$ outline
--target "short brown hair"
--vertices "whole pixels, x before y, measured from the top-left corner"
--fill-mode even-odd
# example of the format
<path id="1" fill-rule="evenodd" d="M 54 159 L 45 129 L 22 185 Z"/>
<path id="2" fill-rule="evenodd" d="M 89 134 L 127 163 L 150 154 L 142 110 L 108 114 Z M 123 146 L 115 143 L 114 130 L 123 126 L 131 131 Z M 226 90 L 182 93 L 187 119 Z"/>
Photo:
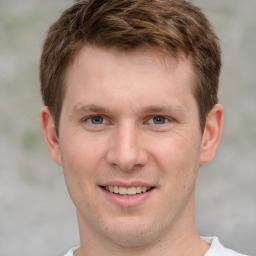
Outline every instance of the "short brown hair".
<path id="1" fill-rule="evenodd" d="M 76 3 L 68 9 L 64 11 L 60 18 L 50 27 L 43 48 L 41 59 L 40 71 L 41 91 L 44 104 L 49 107 L 51 113 L 54 119 L 57 133 L 65 90 L 65 76 L 66 70 L 70 62 L 81 48 L 87 45 L 93 45 L 101 47 L 114 47 L 124 51 L 130 51 L 137 48 L 150 47 L 162 51 L 167 52 L 177 57 L 181 54 L 189 56 L 193 67 L 196 79 L 196 85 L 195 96 L 199 109 L 200 125 L 203 132 L 207 115 L 211 109 L 218 101 L 218 88 L 221 63 L 221 53 L 218 39 L 211 27 L 210 23 L 199 8 L 184 0 L 84 0 Z"/>

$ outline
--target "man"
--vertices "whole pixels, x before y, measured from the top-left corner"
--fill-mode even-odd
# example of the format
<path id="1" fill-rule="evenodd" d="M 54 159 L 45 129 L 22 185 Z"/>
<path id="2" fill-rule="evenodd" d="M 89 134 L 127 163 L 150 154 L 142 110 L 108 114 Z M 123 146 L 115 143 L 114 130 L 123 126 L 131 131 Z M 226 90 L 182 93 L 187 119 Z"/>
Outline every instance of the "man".
<path id="1" fill-rule="evenodd" d="M 196 232 L 194 216 L 194 192 L 198 169 L 201 164 L 209 162 L 213 158 L 221 136 L 223 121 L 223 108 L 218 103 L 218 84 L 221 62 L 219 42 L 208 21 L 198 8 L 183 0 L 112 0 L 106 1 L 92 0 L 78 2 L 64 12 L 60 18 L 50 28 L 43 49 L 40 74 L 42 95 L 45 106 L 41 109 L 41 124 L 50 153 L 56 163 L 63 166 L 66 183 L 71 197 L 76 207 L 80 233 L 80 247 L 71 249 L 66 255 L 85 256 L 134 255 L 227 256 L 240 255 L 224 248 L 216 238 L 203 238 Z"/>

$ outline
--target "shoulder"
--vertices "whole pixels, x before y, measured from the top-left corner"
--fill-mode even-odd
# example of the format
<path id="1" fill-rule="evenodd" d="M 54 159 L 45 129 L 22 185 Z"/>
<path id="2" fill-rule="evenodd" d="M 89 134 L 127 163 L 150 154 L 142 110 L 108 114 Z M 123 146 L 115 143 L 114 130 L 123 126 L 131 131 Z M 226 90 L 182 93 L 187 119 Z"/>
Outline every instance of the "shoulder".
<path id="1" fill-rule="evenodd" d="M 211 245 L 209 249 L 205 255 L 203 256 L 217 256 L 215 255 L 222 256 L 249 256 L 247 255 L 241 254 L 234 251 L 230 249 L 226 248 L 222 245 L 217 237 L 202 237 L 202 239 L 209 243 Z"/>
<path id="2" fill-rule="evenodd" d="M 75 251 L 79 248 L 77 247 L 75 247 L 71 249 L 63 256 L 73 256 Z"/>

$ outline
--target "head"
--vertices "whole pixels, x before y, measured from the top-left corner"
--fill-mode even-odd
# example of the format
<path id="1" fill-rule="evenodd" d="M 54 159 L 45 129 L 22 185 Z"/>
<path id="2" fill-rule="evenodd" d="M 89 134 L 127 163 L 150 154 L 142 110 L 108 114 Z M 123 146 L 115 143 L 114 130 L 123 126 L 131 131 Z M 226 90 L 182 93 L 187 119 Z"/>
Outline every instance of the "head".
<path id="1" fill-rule="evenodd" d="M 209 23 L 199 9 L 185 1 L 157 0 L 114 0 L 104 1 L 80 1 L 65 11 L 58 21 L 51 27 L 44 45 L 41 66 L 41 88 L 45 105 L 41 111 L 41 122 L 50 152 L 55 162 L 63 166 L 66 183 L 71 197 L 77 209 L 81 240 L 93 240 L 95 247 L 93 251 L 95 255 L 105 255 L 99 251 L 104 245 L 119 246 L 124 249 L 151 246 L 160 241 L 169 246 L 174 241 L 195 235 L 194 218 L 194 191 L 199 164 L 212 160 L 220 138 L 223 116 L 223 109 L 217 102 L 217 93 L 220 64 L 220 53 L 217 39 L 211 28 Z M 83 254 L 90 254 L 86 248 Z"/>
<path id="2" fill-rule="evenodd" d="M 59 122 L 67 85 L 66 76 L 67 69 L 81 49 L 86 46 L 95 46 L 107 49 L 114 48 L 124 52 L 131 52 L 137 49 L 145 49 L 149 48 L 172 56 L 178 59 L 182 56 L 186 56 L 192 64 L 194 76 L 194 89 L 193 93 L 198 106 L 201 130 L 203 131 L 207 115 L 212 108 L 218 101 L 218 87 L 221 63 L 220 49 L 218 39 L 213 31 L 209 22 L 199 8 L 194 6 L 186 1 L 180 0 L 115 0 L 107 1 L 91 0 L 89 1 L 80 1 L 65 11 L 62 15 L 50 28 L 44 44 L 40 69 L 41 91 L 44 103 L 49 108 L 54 120 L 57 134 L 59 129 Z"/>

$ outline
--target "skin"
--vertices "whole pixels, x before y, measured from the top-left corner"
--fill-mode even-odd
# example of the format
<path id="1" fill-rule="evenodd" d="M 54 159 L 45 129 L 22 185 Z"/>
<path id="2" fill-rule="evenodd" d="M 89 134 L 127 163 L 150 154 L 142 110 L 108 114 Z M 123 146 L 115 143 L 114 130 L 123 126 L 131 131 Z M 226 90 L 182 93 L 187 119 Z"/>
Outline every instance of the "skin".
<path id="1" fill-rule="evenodd" d="M 69 193 L 76 207 L 80 232 L 80 247 L 77 253 L 81 255 L 164 255 L 204 255 L 210 246 L 202 241 L 196 231 L 194 216 L 194 190 L 199 165 L 208 162 L 213 158 L 221 136 L 223 121 L 223 107 L 217 103 L 208 114 L 204 133 L 200 131 L 198 108 L 193 94 L 194 86 L 194 75 L 189 59 L 181 56 L 179 60 L 148 49 L 126 53 L 113 49 L 105 49 L 93 47 L 84 47 L 76 57 L 67 70 L 66 82 L 67 86 L 63 104 L 59 127 L 59 137 L 56 137 L 56 132 L 51 114 L 46 106 L 41 109 L 41 124 L 51 156 L 57 164 L 62 165 Z M 109 185 L 120 185 L 128 187 L 142 184 L 154 188 L 141 200 L 132 200 L 137 197 L 114 195 L 114 201 L 103 187 Z"/>

